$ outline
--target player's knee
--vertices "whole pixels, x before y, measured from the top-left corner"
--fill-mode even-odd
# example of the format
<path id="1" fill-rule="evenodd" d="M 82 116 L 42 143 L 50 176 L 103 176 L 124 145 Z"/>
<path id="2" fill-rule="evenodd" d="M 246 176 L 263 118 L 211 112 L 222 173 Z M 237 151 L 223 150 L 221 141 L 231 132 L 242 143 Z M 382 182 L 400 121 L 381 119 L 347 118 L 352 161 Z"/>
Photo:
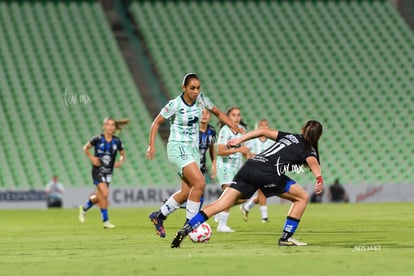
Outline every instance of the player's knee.
<path id="1" fill-rule="evenodd" d="M 204 191 L 206 185 L 205 180 L 201 180 L 203 181 L 199 181 L 193 185 L 193 191 L 194 189 Z"/>
<path id="2" fill-rule="evenodd" d="M 301 201 L 306 202 L 306 203 L 310 200 L 310 196 L 309 193 L 308 193 L 305 191 L 304 191 L 301 196 Z"/>

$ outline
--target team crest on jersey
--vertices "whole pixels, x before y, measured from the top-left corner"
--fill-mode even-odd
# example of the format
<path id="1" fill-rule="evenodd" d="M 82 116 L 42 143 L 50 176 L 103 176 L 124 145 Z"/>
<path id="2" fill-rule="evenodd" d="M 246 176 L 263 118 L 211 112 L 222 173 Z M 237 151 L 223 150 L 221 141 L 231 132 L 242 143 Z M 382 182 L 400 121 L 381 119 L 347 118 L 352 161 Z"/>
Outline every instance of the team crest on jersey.
<path id="1" fill-rule="evenodd" d="M 101 160 L 105 166 L 108 166 L 109 165 L 111 161 L 111 157 L 108 155 L 104 155 Z"/>
<path id="2" fill-rule="evenodd" d="M 117 144 L 113 144 L 112 147 L 113 151 L 116 151 L 118 147 L 117 148 Z"/>

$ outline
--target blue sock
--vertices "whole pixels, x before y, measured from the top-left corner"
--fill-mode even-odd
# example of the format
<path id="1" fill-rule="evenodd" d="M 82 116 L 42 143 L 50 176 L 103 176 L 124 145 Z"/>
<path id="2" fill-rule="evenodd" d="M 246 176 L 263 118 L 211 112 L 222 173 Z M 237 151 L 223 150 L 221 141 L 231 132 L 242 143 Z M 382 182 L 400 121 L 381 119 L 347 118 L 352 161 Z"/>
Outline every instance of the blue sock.
<path id="1" fill-rule="evenodd" d="M 199 226 L 208 219 L 208 218 L 203 211 L 201 211 L 195 215 L 188 223 L 191 227 L 193 229 L 197 228 Z"/>
<path id="2" fill-rule="evenodd" d="M 94 204 L 91 200 L 89 200 L 84 204 L 83 209 L 85 211 L 86 211 L 91 208 Z"/>
<path id="3" fill-rule="evenodd" d="M 292 217 L 287 216 L 285 224 L 283 228 L 283 232 L 281 238 L 282 240 L 286 240 L 292 236 L 295 232 L 297 228 L 300 221 L 300 220 L 297 219 Z"/>
<path id="4" fill-rule="evenodd" d="M 102 216 L 102 218 L 103 222 L 108 221 L 108 210 L 106 209 L 100 209 Z"/>

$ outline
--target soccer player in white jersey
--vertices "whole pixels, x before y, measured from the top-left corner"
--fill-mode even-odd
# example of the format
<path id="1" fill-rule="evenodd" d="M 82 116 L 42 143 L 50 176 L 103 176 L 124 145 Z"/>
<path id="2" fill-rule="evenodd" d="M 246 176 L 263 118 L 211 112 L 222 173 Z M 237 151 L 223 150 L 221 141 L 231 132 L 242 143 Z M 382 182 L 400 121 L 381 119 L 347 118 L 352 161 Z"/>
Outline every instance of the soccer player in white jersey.
<path id="1" fill-rule="evenodd" d="M 166 235 L 163 223 L 167 216 L 179 208 L 186 200 L 186 220 L 191 219 L 200 209 L 200 199 L 204 192 L 205 186 L 205 179 L 200 169 L 199 136 L 199 122 L 202 115 L 202 111 L 205 107 L 220 120 L 229 126 L 236 133 L 240 131 L 237 125 L 225 114 L 216 107 L 210 99 L 201 92 L 201 82 L 198 76 L 193 73 L 189 73 L 184 76 L 182 87 L 182 93 L 174 99 L 169 101 L 154 120 L 151 126 L 149 138 L 149 145 L 146 154 L 147 159 L 152 160 L 155 158 L 155 139 L 160 125 L 170 119 L 170 133 L 167 145 L 167 152 L 169 160 L 176 168 L 177 172 L 181 178 L 181 189 L 168 198 L 168 200 L 161 206 L 159 210 L 152 212 L 149 217 L 155 227 L 156 233 L 163 239 Z"/>
<path id="2" fill-rule="evenodd" d="M 227 126 L 221 123 L 221 126 L 217 143 L 217 177 L 223 191 L 232 183 L 233 178 L 242 165 L 245 158 L 248 158 L 249 150 L 247 146 L 243 145 L 233 148 L 228 148 L 227 143 L 232 139 L 240 137 L 242 134 L 234 132 Z M 217 232 L 235 232 L 227 224 L 230 212 L 230 207 L 215 215 L 215 219 L 218 223 Z M 236 124 L 241 128 L 247 127 L 242 120 L 240 109 L 237 107 L 230 107 L 226 113 L 231 119 Z"/>
<path id="3" fill-rule="evenodd" d="M 259 189 L 256 194 L 245 203 L 239 206 L 244 220 L 247 221 L 249 212 L 256 204 L 260 205 L 261 218 L 263 223 L 269 222 L 268 218 L 267 207 L 267 200 L 262 191 Z M 250 157 L 260 153 L 275 143 L 274 140 L 270 139 L 265 136 L 262 136 L 251 140 L 247 142 L 247 146 L 250 150 Z M 264 128 L 269 129 L 269 121 L 266 119 L 260 119 L 256 124 L 255 129 L 259 129 Z"/>

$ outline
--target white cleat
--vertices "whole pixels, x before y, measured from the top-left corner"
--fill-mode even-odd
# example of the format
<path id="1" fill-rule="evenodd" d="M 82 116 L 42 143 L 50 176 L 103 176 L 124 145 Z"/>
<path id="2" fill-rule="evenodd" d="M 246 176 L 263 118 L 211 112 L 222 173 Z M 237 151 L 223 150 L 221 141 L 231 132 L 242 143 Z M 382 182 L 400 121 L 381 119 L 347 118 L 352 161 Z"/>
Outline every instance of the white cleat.
<path id="1" fill-rule="evenodd" d="M 83 210 L 83 206 L 79 206 L 79 216 L 78 216 L 80 223 L 84 223 L 85 221 L 86 216 L 86 212 Z"/>
<path id="2" fill-rule="evenodd" d="M 240 205 L 240 211 L 242 215 L 244 221 L 247 222 L 248 220 L 248 213 L 250 213 L 246 210 L 245 210 L 243 205 Z"/>
<path id="3" fill-rule="evenodd" d="M 308 244 L 304 242 L 301 242 L 291 237 L 289 238 L 285 241 L 279 240 L 278 244 L 280 245 L 278 246 L 307 246 Z"/>
<path id="4" fill-rule="evenodd" d="M 115 229 L 113 228 L 117 227 L 108 221 L 106 221 L 103 223 L 103 227 L 106 229 Z"/>
<path id="5" fill-rule="evenodd" d="M 232 229 L 229 226 L 225 225 L 226 226 L 221 226 L 217 227 L 217 232 L 231 233 L 236 231 Z"/>

